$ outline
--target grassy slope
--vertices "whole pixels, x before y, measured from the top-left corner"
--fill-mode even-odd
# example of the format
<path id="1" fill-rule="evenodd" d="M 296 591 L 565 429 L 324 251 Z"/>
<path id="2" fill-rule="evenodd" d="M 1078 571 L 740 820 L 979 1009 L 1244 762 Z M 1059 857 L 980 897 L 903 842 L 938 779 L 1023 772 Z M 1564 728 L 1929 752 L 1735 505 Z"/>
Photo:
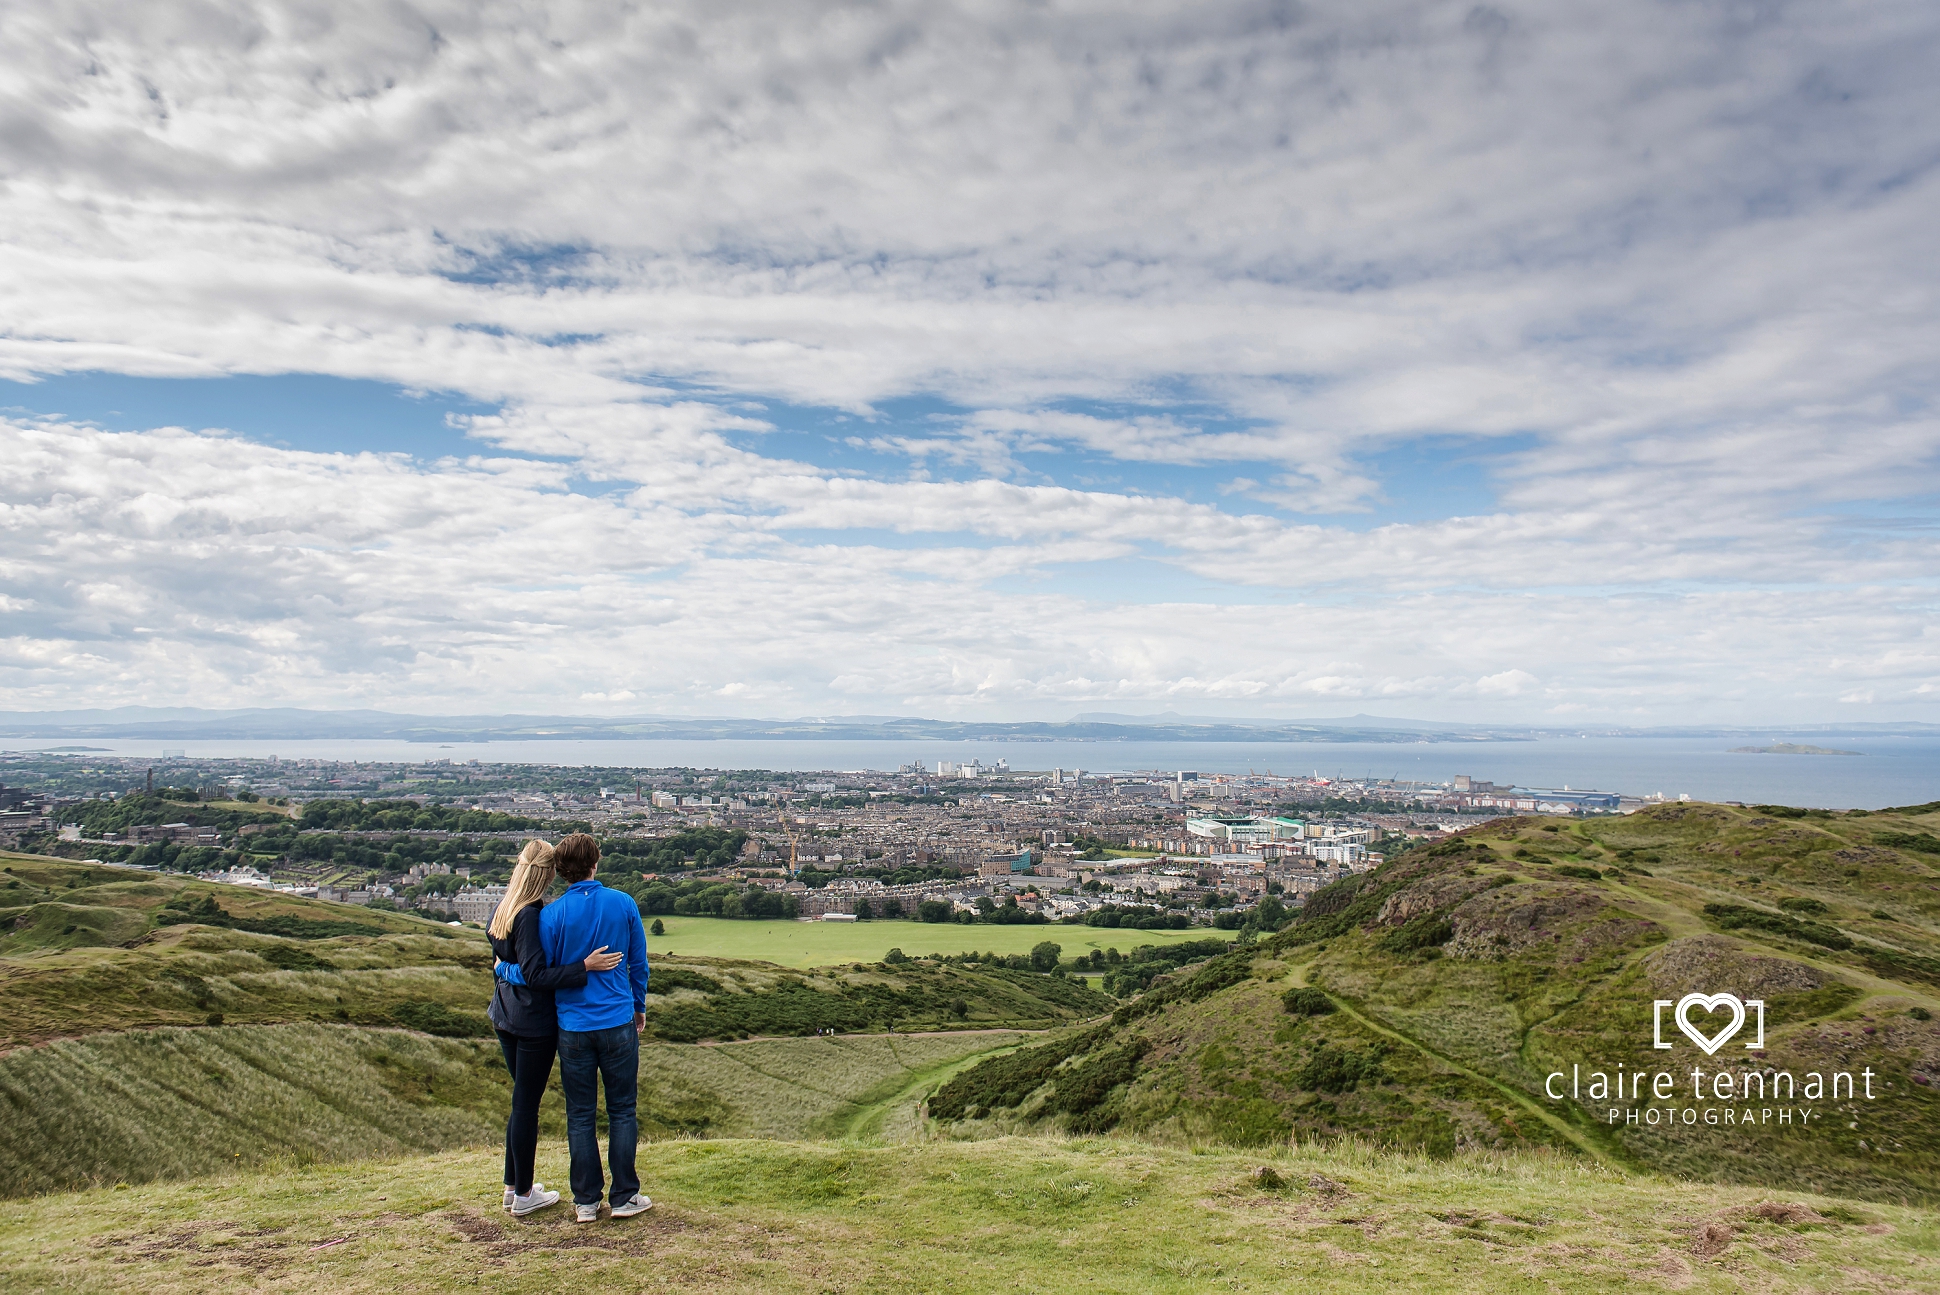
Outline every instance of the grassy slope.
<path id="1" fill-rule="evenodd" d="M 0 1055 L 0 1196 L 31 1194 L 97 1183 L 187 1177 L 274 1162 L 297 1164 L 499 1144 L 510 1087 L 496 1041 L 437 1039 L 405 1031 L 307 1025 L 158 1030 L 99 1035 Z M 661 1044 L 644 1047 L 639 1101 L 645 1134 L 786 1137 L 911 1121 L 927 1081 L 957 1064 L 1028 1037 L 1004 1033 L 958 1033 L 889 1038 L 811 1038 L 705 1046 Z M 542 1111 L 542 1129 L 563 1136 L 563 1108 L 555 1079 Z M 563 1164 L 547 1166 L 541 1177 L 563 1177 Z"/>
<path id="2" fill-rule="evenodd" d="M 665 916 L 666 935 L 650 941 L 654 949 L 702 956 L 758 960 L 794 967 L 822 966 L 836 963 L 878 960 L 893 946 L 913 957 L 976 951 L 1026 955 L 1035 944 L 1047 940 L 1061 945 L 1065 958 L 1114 947 L 1127 954 L 1134 946 L 1206 938 L 1207 930 L 1139 931 L 1057 925 L 969 925 L 882 920 L 850 923 L 746 921 L 699 917 Z"/>
<path id="3" fill-rule="evenodd" d="M 1354 1135 L 1432 1151 L 1539 1144 L 1572 1147 L 1594 1159 L 1715 1178 L 1862 1194 L 1877 1199 L 1940 1196 L 1940 1094 L 1910 1079 L 1940 1064 L 1940 1020 L 1918 1021 L 1911 1008 L 1940 1014 L 1935 985 L 1881 974 L 1880 950 L 1921 958 L 1940 954 L 1940 857 L 1881 846 L 1877 833 L 1929 834 L 1937 819 L 1880 815 L 1792 820 L 1729 807 L 1685 805 L 1566 825 L 1523 820 L 1472 830 L 1461 841 L 1406 855 L 1370 882 L 1362 912 L 1324 941 L 1291 930 L 1261 947 L 1244 982 L 1198 1001 L 1176 1002 L 1125 1027 L 1150 1045 L 1139 1076 L 1121 1096 L 1125 1126 L 1152 1134 L 1251 1143 Z M 1674 1071 L 1685 1089 L 1692 1064 L 1714 1069 L 1692 1048 L 1659 1053 L 1650 1046 L 1650 1003 L 1698 988 L 1768 1000 L 1766 1064 L 1795 1072 L 1876 1069 L 1881 1101 L 1816 1105 L 1823 1121 L 1808 1133 L 1681 1128 L 1675 1133 L 1607 1126 L 1604 1108 L 1542 1099 L 1543 1075 L 1576 1062 Z M 1857 941 L 1844 951 L 1747 928 L 1723 930 L 1702 909 L 1719 902 L 1772 909 L 1782 896 L 1824 903 L 1817 921 L 1838 926 Z M 1387 942 L 1406 922 L 1448 918 L 1455 936 L 1437 950 L 1398 953 Z M 1278 1000 L 1289 987 L 1321 985 L 1341 1010 L 1311 1018 L 1288 1016 Z M 1344 1084 L 1315 1061 L 1324 1056 L 1379 1063 L 1378 1077 Z M 1631 869 L 1599 881 L 1560 875 L 1555 867 L 1623 867 Z"/>
<path id="4" fill-rule="evenodd" d="M 1542 1156 L 1478 1156 L 1457 1161 L 1285 1148 L 1262 1154 L 1164 1149 L 1117 1140 L 1007 1139 L 883 1148 L 746 1141 L 666 1142 L 643 1149 L 643 1179 L 657 1207 L 637 1220 L 577 1227 L 560 1208 L 517 1222 L 497 1209 L 498 1157 L 489 1151 L 227 1176 L 187 1192 L 162 1186 L 100 1191 L 15 1203 L 0 1222 L 0 1282 L 17 1289 L 187 1291 L 248 1288 L 299 1292 L 678 1288 L 746 1292 L 859 1290 L 1144 1292 L 1201 1289 L 1605 1291 L 1634 1282 L 1692 1291 L 1917 1290 L 1940 1284 L 1940 1229 L 1928 1212 L 1804 1197 L 1776 1210 L 1760 1190 L 1623 1178 L 1591 1165 Z M 1288 1185 L 1261 1191 L 1251 1171 L 1270 1166 Z M 559 1164 L 564 1148 L 545 1144 L 541 1161 Z"/>
<path id="5" fill-rule="evenodd" d="M 483 933 L 408 917 L 37 857 L 8 856 L 0 898 L 22 901 L 0 914 L 0 989 L 9 1009 L 0 1019 L 0 1047 L 108 1030 L 205 1023 L 217 1012 L 226 1024 L 306 1021 L 377 1026 L 427 1025 L 424 1010 L 443 1017 L 455 1033 L 489 1034 L 482 1012 L 491 995 L 491 955 Z M 723 986 L 726 1000 L 806 988 L 818 997 L 795 1001 L 716 1001 L 690 990 L 648 997 L 653 1023 L 673 1039 L 889 1029 L 1042 1026 L 1097 1013 L 1110 1003 L 1095 993 L 1024 973 L 971 971 L 911 963 L 896 971 L 872 963 L 806 976 L 768 964 L 666 954 L 667 941 L 649 940 L 654 967 L 703 974 Z M 197 925 L 151 926 L 163 904 L 207 895 L 235 918 L 363 922 L 373 934 L 300 939 Z M 715 920 L 708 927 L 806 926 Z M 967 1009 L 960 1019 L 950 1006 L 959 997 Z M 956 928 L 998 933 L 1025 928 Z"/>
<path id="6" fill-rule="evenodd" d="M 187 878 L 32 855 L 0 852 L 0 957 L 120 945 L 148 930 L 156 909 L 173 900 L 214 896 L 225 910 L 242 919 L 293 917 L 336 922 L 357 922 L 384 933 L 446 933 L 452 928 L 418 917 L 197 881 Z"/>
<path id="7" fill-rule="evenodd" d="M 302 1022 L 417 1027 L 484 1037 L 491 1033 L 482 1011 L 491 996 L 491 954 L 482 938 L 444 939 L 423 936 L 347 937 L 305 941 L 195 926 L 165 928 L 132 949 L 97 948 L 0 960 L 0 989 L 9 1010 L 0 1020 L 0 1043 L 18 1045 L 112 1030 L 205 1023 L 216 1012 L 227 1025 Z M 803 973 L 759 963 L 658 956 L 651 963 L 668 985 L 675 970 L 705 976 L 721 988 L 714 996 L 691 988 L 648 995 L 648 1031 L 676 1041 L 755 1035 L 807 1034 L 822 1026 L 847 1032 L 922 1029 L 1040 1028 L 1096 1014 L 1112 1001 L 1080 986 L 1020 972 L 967 970 L 914 962 L 892 969 L 878 965 Z M 950 1005 L 960 997 L 967 1010 L 959 1020 Z"/>

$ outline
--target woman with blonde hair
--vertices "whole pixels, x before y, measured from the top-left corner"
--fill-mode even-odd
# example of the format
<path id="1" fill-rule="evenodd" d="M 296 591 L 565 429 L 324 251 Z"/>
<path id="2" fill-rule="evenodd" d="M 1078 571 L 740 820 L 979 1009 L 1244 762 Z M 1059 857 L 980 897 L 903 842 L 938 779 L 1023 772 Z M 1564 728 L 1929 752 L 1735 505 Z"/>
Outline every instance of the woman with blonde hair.
<path id="1" fill-rule="evenodd" d="M 527 841 L 488 929 L 495 960 L 495 992 L 487 1013 L 496 1031 L 514 1084 L 506 1131 L 504 1207 L 519 1217 L 557 1203 L 559 1194 L 534 1181 L 539 1106 L 554 1066 L 558 1030 L 553 991 L 585 984 L 588 972 L 609 970 L 621 963 L 622 955 L 599 948 L 581 962 L 549 967 L 539 935 L 539 915 L 555 875 L 554 848 L 541 840 Z"/>

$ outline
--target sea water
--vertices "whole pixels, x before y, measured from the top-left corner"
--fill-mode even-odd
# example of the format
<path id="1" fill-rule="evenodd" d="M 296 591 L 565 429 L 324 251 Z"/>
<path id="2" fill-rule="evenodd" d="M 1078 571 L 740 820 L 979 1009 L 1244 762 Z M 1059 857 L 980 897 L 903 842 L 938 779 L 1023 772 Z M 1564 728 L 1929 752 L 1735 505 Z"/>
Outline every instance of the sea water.
<path id="1" fill-rule="evenodd" d="M 892 771 L 905 764 L 1006 760 L 1014 771 L 1161 772 L 1316 774 L 1330 778 L 1387 778 L 1441 785 L 1460 773 L 1500 784 L 1818 807 L 1875 808 L 1940 800 L 1940 741 L 1923 737 L 1830 735 L 1818 732 L 1788 739 L 1860 752 L 1855 755 L 1737 754 L 1730 747 L 1788 740 L 1780 735 L 1697 737 L 1550 737 L 1532 740 L 1354 743 L 1085 741 L 677 740 L 533 740 L 445 743 L 363 739 L 279 740 L 275 741 L 114 739 L 6 743 L 15 751 L 84 746 L 93 752 L 157 760 L 165 747 L 193 759 L 270 757 L 368 763 L 470 762 L 659 769 L 814 771 Z"/>

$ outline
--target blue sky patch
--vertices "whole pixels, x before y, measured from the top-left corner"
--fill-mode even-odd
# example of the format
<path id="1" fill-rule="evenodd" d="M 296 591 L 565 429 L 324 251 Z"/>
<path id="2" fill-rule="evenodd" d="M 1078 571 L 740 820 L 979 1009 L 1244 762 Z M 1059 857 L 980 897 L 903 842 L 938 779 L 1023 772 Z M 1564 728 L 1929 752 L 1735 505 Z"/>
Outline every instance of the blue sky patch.
<path id="1" fill-rule="evenodd" d="M 33 384 L 0 380 L 0 410 L 94 424 L 111 431 L 134 431 L 175 425 L 198 431 L 220 428 L 265 445 L 315 452 L 398 452 L 424 459 L 491 453 L 491 447 L 448 425 L 446 415 L 495 413 L 499 408 L 446 392 L 413 393 L 388 382 L 313 374 L 240 375 L 175 378 L 85 372 L 50 375 Z"/>

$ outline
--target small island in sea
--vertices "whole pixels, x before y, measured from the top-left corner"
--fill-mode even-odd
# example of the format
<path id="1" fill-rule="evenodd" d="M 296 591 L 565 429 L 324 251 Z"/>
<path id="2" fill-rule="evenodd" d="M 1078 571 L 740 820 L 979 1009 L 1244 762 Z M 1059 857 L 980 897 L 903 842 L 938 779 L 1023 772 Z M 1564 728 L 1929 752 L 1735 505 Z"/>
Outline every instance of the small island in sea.
<path id="1" fill-rule="evenodd" d="M 1823 755 L 1857 756 L 1863 753 L 1790 743 L 1777 743 L 1765 746 L 1748 746 L 1729 749 L 1731 753 L 1758 754 Z"/>

